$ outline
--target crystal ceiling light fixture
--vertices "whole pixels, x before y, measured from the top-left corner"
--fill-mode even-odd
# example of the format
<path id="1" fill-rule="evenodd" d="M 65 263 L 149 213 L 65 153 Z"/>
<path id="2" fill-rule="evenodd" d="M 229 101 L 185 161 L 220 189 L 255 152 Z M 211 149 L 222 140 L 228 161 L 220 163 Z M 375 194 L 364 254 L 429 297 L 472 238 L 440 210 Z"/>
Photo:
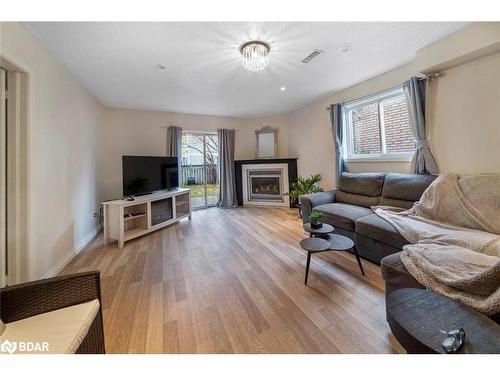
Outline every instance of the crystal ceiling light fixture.
<path id="1" fill-rule="evenodd" d="M 257 72 L 265 69 L 269 62 L 269 57 L 270 47 L 267 43 L 260 41 L 255 40 L 244 43 L 240 48 L 241 57 L 242 65 L 248 70 L 253 72 Z"/>

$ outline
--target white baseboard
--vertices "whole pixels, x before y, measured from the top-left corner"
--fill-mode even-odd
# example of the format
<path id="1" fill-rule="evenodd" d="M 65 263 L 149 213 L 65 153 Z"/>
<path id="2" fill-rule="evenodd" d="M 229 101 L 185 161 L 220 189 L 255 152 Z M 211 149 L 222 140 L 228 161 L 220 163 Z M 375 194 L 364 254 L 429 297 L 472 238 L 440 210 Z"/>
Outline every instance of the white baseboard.
<path id="1" fill-rule="evenodd" d="M 70 251 L 53 266 L 49 271 L 44 274 L 42 278 L 46 278 L 53 277 L 57 276 L 72 259 L 90 243 L 97 235 L 102 229 L 102 225 L 100 225 L 97 227 L 80 241 L 74 249 Z"/>

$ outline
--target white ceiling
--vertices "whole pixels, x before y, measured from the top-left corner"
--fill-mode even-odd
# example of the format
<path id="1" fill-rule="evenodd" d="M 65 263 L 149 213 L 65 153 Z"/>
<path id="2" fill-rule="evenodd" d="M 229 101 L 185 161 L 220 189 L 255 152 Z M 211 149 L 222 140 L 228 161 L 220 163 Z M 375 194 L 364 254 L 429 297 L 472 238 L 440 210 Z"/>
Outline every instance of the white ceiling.
<path id="1" fill-rule="evenodd" d="M 319 98 L 377 75 L 408 62 L 413 58 L 416 50 L 467 25 L 463 22 L 371 23 L 338 22 L 326 23 L 282 23 L 166 22 L 162 23 L 132 22 L 82 23 L 54 22 L 38 23 L 33 22 L 22 24 L 39 39 L 83 84 L 104 106 L 226 116 L 257 116 L 289 112 Z M 268 69 L 255 73 L 245 70 L 240 64 L 238 47 L 244 42 L 253 39 L 260 39 L 272 44 Z M 323 54 L 309 64 L 300 63 L 314 49 L 324 50 Z M 347 43 L 352 49 L 346 53 L 340 52 Z M 157 64 L 167 66 L 164 70 L 158 69 Z M 281 91 L 280 86 L 285 86 L 287 91 Z"/>

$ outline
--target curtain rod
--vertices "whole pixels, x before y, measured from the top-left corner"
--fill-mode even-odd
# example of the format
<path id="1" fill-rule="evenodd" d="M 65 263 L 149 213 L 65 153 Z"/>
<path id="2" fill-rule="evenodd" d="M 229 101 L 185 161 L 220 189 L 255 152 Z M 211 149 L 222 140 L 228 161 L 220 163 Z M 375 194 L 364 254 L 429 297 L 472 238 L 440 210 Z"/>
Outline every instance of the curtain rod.
<path id="1" fill-rule="evenodd" d="M 394 90 L 404 85 L 404 83 L 399 85 L 373 93 L 360 98 L 353 99 L 346 102 L 342 102 L 341 104 L 344 105 L 349 104 L 365 97 L 375 96 L 379 94 L 381 94 L 388 91 Z M 427 79 L 430 81 L 437 79 L 441 76 L 441 72 L 433 72 L 435 73 L 424 74 L 424 76 L 422 77 L 418 77 L 419 80 L 423 80 Z M 331 110 L 331 105 L 326 108 L 326 112 Z"/>
<path id="2" fill-rule="evenodd" d="M 200 134 L 203 133 L 213 133 L 213 134 L 217 133 L 218 128 L 216 129 L 195 129 L 183 128 L 181 127 L 183 132 L 191 133 L 196 134 L 196 133 Z M 170 127 L 168 126 L 162 126 L 159 128 L 163 129 L 167 129 Z M 235 130 L 235 132 L 239 132 L 239 129 L 229 128 L 231 130 Z M 220 128 L 221 129 L 227 129 L 225 128 Z"/>

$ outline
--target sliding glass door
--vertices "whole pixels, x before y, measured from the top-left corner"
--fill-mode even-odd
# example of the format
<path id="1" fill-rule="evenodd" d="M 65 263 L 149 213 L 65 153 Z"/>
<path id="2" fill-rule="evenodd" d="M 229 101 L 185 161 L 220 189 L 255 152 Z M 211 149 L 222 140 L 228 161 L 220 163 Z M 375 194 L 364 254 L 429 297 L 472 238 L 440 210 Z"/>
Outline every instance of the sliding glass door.
<path id="1" fill-rule="evenodd" d="M 182 136 L 181 180 L 181 186 L 186 187 L 191 189 L 191 207 L 195 209 L 205 208 L 217 205 L 219 190 L 219 183 L 218 138 L 216 133 L 196 132 L 189 132 L 185 131 Z"/>

